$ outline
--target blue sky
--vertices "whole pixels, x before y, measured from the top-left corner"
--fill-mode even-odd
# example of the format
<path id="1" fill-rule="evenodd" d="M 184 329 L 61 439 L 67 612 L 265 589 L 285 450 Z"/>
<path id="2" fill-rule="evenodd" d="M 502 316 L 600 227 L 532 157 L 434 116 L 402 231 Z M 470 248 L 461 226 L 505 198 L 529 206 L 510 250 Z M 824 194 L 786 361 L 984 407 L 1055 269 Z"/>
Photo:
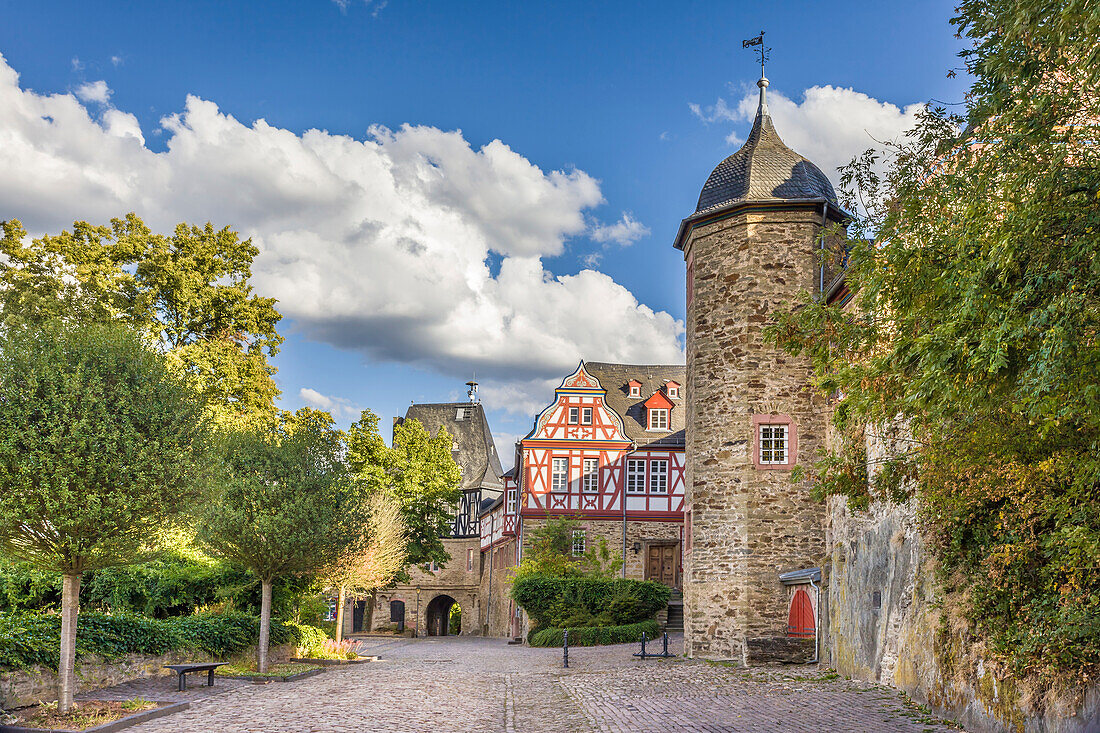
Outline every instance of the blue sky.
<path id="1" fill-rule="evenodd" d="M 916 102 L 962 102 L 967 81 L 945 77 L 958 63 L 949 2 L 446 3 L 315 0 L 311 2 L 2 3 L 0 113 L 0 218 L 21 218 L 35 231 L 57 230 L 77 219 L 100 221 L 133 209 L 160 228 L 183 219 L 234 226 L 261 243 L 256 288 L 281 299 L 287 342 L 275 362 L 285 407 L 330 404 L 345 425 L 357 408 L 371 407 L 387 421 L 411 401 L 458 400 L 476 370 L 502 454 L 529 427 L 532 413 L 576 360 L 668 361 L 680 358 L 684 309 L 683 261 L 670 244 L 680 219 L 690 213 L 710 169 L 739 146 L 750 125 L 758 68 L 740 41 L 766 29 L 773 112 L 784 140 L 835 178 L 835 167 L 878 138 L 895 135 L 910 122 Z"/>

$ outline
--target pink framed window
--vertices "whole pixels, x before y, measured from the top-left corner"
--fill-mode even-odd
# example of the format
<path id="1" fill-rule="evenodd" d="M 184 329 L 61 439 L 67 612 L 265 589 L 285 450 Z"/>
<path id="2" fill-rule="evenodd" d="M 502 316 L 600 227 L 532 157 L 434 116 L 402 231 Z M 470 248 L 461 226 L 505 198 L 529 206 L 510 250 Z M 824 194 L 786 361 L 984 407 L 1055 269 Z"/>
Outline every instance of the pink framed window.
<path id="1" fill-rule="evenodd" d="M 797 456 L 797 426 L 789 415 L 773 413 L 753 415 L 753 463 L 755 468 L 761 470 L 788 470 L 796 464 Z"/>

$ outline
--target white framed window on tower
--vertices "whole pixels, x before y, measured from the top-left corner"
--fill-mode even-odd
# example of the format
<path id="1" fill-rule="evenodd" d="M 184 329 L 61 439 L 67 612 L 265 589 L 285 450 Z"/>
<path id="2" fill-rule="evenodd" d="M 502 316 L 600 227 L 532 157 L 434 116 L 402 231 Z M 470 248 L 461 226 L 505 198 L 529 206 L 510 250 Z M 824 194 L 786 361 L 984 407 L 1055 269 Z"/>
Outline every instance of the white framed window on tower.
<path id="1" fill-rule="evenodd" d="M 584 493 L 598 493 L 599 489 L 598 484 L 598 459 L 592 458 L 584 458 L 583 464 L 582 489 Z"/>
<path id="2" fill-rule="evenodd" d="M 579 557 L 584 555 L 586 550 L 586 530 L 574 530 L 572 533 L 572 556 Z"/>
<path id="3" fill-rule="evenodd" d="M 552 458 L 551 492 L 563 492 L 567 491 L 568 485 L 568 458 Z"/>
<path id="4" fill-rule="evenodd" d="M 506 513 L 510 515 L 515 514 L 516 508 L 517 488 L 509 488 L 506 492 Z"/>
<path id="5" fill-rule="evenodd" d="M 649 430 L 667 430 L 668 426 L 669 410 L 662 408 L 651 408 L 649 411 Z"/>
<path id="6" fill-rule="evenodd" d="M 759 428 L 759 460 L 761 465 L 782 465 L 788 463 L 789 447 L 789 425 L 761 424 Z"/>
<path id="7" fill-rule="evenodd" d="M 668 460 L 650 460 L 650 491 L 654 494 L 666 494 L 668 489 Z"/>
<path id="8" fill-rule="evenodd" d="M 645 493 L 645 487 L 646 461 L 638 459 L 627 459 L 626 486 L 626 490 L 628 494 L 638 494 Z"/>

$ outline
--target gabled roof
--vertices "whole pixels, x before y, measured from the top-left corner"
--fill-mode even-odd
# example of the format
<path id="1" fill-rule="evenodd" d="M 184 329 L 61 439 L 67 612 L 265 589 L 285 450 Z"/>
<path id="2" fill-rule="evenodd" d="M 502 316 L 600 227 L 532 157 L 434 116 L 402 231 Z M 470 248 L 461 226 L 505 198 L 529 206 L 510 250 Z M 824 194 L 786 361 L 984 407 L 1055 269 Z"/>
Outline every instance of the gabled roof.
<path id="1" fill-rule="evenodd" d="M 504 490 L 500 478 L 503 472 L 484 409 L 479 403 L 460 402 L 452 403 L 411 404 L 403 418 L 396 418 L 395 424 L 411 419 L 416 419 L 433 435 L 438 434 L 439 428 L 443 426 L 458 444 L 457 452 L 452 453 L 463 471 L 460 486 L 463 490 L 484 489 L 498 492 Z M 463 419 L 458 419 L 460 409 L 470 416 Z"/>
<path id="2" fill-rule="evenodd" d="M 586 372 L 598 379 L 606 391 L 606 404 L 623 419 L 626 436 L 636 442 L 638 447 L 683 447 L 685 443 L 685 420 L 686 404 L 684 398 L 670 400 L 674 406 L 670 411 L 671 423 L 669 432 L 647 431 L 646 426 L 645 401 L 662 388 L 668 380 L 683 384 L 686 380 L 686 367 L 682 365 L 632 365 L 591 362 L 584 362 Z M 631 379 L 641 382 L 640 397 L 630 398 L 628 384 Z"/>

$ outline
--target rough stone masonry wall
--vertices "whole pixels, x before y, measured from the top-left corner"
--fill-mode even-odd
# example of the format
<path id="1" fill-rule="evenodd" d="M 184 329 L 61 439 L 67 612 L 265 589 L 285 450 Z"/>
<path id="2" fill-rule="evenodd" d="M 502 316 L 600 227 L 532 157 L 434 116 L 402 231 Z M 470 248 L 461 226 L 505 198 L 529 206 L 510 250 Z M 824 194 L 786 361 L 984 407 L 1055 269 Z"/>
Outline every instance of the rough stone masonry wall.
<path id="1" fill-rule="evenodd" d="M 410 630 L 419 629 L 422 634 L 426 633 L 427 605 L 438 595 L 447 595 L 455 599 L 461 608 L 463 620 L 461 635 L 480 635 L 480 624 L 466 624 L 466 617 L 477 619 L 482 613 L 479 598 L 480 574 L 480 538 L 443 539 L 443 544 L 452 559 L 439 570 L 431 573 L 419 566 L 409 568 L 410 583 L 378 591 L 375 597 L 375 605 L 371 622 L 371 631 L 391 630 L 395 625 L 390 620 L 389 605 L 391 600 L 404 600 L 406 628 Z M 467 570 L 467 551 L 472 549 L 474 553 L 473 569 Z M 417 587 L 420 591 L 419 609 L 421 618 L 417 619 Z"/>
<path id="2" fill-rule="evenodd" d="M 653 544 L 667 544 L 673 541 L 679 543 L 681 532 L 682 522 L 628 520 L 624 561 L 626 571 L 625 578 L 645 581 L 645 561 L 649 546 Z M 577 527 L 585 530 L 587 547 L 594 549 L 601 538 L 605 540 L 609 549 L 613 555 L 622 554 L 623 544 L 623 525 L 621 520 L 595 520 L 581 519 Z M 524 518 L 524 553 L 529 551 L 533 531 L 546 524 L 544 519 Z M 642 547 L 636 555 L 632 548 L 635 543 L 639 543 Z"/>
<path id="3" fill-rule="evenodd" d="M 797 425 L 797 458 L 800 465 L 811 461 L 824 436 L 825 402 L 809 388 L 812 371 L 807 359 L 788 355 L 764 343 L 763 329 L 773 312 L 795 303 L 801 291 L 815 292 L 819 273 L 816 252 L 821 216 L 820 208 L 746 213 L 695 228 L 684 252 L 693 262 L 694 294 L 688 310 L 687 345 L 688 402 L 687 425 L 687 483 L 692 535 L 691 550 L 685 564 L 685 638 L 689 655 L 745 660 L 745 638 L 781 636 L 786 632 L 786 592 L 778 580 L 779 572 L 818 565 L 824 554 L 824 507 L 810 498 L 806 487 L 792 481 L 789 470 L 755 470 L 752 459 L 754 414 L 780 413 L 790 415 Z"/>
<path id="4" fill-rule="evenodd" d="M 163 676 L 166 691 L 175 690 L 174 672 L 163 668 L 165 664 L 214 661 L 209 655 L 191 651 L 154 655 L 131 654 L 108 660 L 92 655 L 80 658 L 75 667 L 78 694 L 152 676 Z M 0 671 L 0 709 L 11 709 L 57 700 L 58 680 L 56 671 L 43 666 L 36 666 L 30 669 L 8 670 Z M 295 652 L 295 648 L 288 644 L 270 648 L 270 658 L 273 663 L 286 662 Z M 241 655 L 241 659 L 255 659 L 255 648 Z M 188 684 L 199 684 L 199 680 L 191 679 Z"/>
<path id="5" fill-rule="evenodd" d="M 513 608 L 510 602 L 510 591 L 515 565 L 515 551 L 516 541 L 512 539 L 495 546 L 492 551 L 504 566 L 491 567 L 492 555 L 488 550 L 480 555 L 483 562 L 481 575 L 480 598 L 481 615 L 479 625 L 485 635 L 496 637 L 512 637 L 511 615 Z M 485 630 L 486 616 L 488 611 L 488 631 Z"/>
<path id="6" fill-rule="evenodd" d="M 970 731 L 1046 731 L 1064 733 L 1100 730 L 1100 683 L 1076 695 L 1048 695 L 1046 714 L 1040 715 L 1028 709 L 1026 693 L 981 657 L 981 649 L 942 623 L 944 599 L 930 558 L 917 529 L 915 499 L 902 506 L 875 501 L 867 511 L 850 511 L 842 497 L 830 497 L 827 539 L 831 571 L 828 581 L 828 633 L 826 650 L 839 674 L 880 682 L 899 688 L 945 717 L 954 718 Z"/>

